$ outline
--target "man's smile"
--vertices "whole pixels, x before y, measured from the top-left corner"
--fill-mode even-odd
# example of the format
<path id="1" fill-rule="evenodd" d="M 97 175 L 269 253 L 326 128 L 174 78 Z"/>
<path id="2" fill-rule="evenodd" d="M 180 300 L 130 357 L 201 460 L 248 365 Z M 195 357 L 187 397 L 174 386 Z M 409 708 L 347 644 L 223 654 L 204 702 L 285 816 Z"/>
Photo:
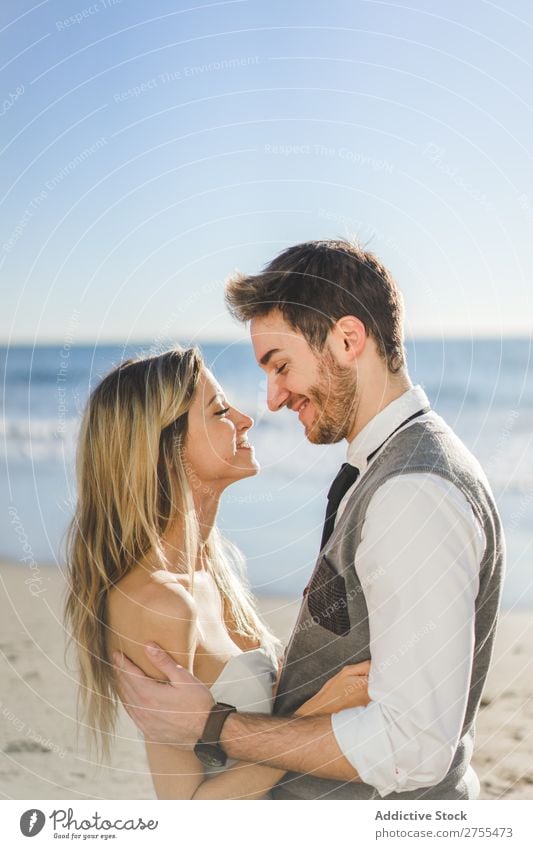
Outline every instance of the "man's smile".
<path id="1" fill-rule="evenodd" d="M 303 422 L 303 414 L 311 402 L 307 398 L 299 405 L 298 410 L 298 417 L 301 422 Z"/>
<path id="2" fill-rule="evenodd" d="M 299 421 L 303 424 L 307 430 L 309 423 L 304 422 L 305 412 L 312 403 L 310 399 L 306 396 L 301 396 L 295 401 L 291 401 L 286 405 L 291 411 L 295 412 L 298 416 Z"/>
<path id="3" fill-rule="evenodd" d="M 309 399 L 305 396 L 301 396 L 297 401 L 292 401 L 292 400 L 287 403 L 287 407 L 292 411 L 299 413 L 308 402 L 309 404 Z"/>

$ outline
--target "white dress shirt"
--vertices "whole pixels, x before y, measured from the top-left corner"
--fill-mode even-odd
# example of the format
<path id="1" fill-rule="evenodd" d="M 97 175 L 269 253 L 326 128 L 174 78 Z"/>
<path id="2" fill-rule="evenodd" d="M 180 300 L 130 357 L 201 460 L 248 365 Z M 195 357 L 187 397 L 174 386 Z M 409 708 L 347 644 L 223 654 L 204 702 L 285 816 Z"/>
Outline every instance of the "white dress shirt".
<path id="1" fill-rule="evenodd" d="M 474 612 L 479 583 L 479 569 L 486 543 L 483 530 L 461 490 L 437 475 L 416 473 L 394 477 L 380 487 L 369 503 L 354 564 L 364 590 L 369 619 L 371 664 L 369 690 L 370 704 L 366 707 L 351 708 L 332 715 L 332 728 L 340 749 L 365 782 L 375 787 L 381 796 L 432 786 L 440 782 L 448 771 L 459 740 L 469 694 L 474 645 Z M 370 421 L 348 447 L 347 461 L 360 470 L 360 476 L 338 507 L 337 522 L 349 498 L 369 467 L 366 459 L 406 418 L 429 405 L 423 389 L 416 387 L 405 392 Z M 472 769 L 464 776 L 474 797 L 480 788 Z M 425 420 L 423 415 L 404 426 Z"/>

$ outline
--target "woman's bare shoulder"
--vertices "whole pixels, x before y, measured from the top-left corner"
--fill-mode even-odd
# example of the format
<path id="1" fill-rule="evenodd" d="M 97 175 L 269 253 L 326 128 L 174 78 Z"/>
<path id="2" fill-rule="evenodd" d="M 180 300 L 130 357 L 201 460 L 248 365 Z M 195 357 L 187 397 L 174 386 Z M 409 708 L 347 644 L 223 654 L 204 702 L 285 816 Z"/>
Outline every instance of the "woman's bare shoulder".
<path id="1" fill-rule="evenodd" d="M 111 590 L 108 601 L 108 650 L 120 649 L 149 676 L 159 678 L 161 673 L 148 661 L 143 646 L 149 642 L 156 642 L 170 654 L 176 662 L 188 669 L 192 668 L 196 642 L 197 620 L 195 602 L 184 581 L 176 579 L 183 577 L 167 572 L 160 573 L 137 570 L 128 574 Z"/>
<path id="2" fill-rule="evenodd" d="M 159 570 L 152 572 L 149 578 L 138 590 L 137 600 L 146 616 L 150 616 L 153 613 L 160 616 L 168 615 L 174 620 L 178 617 L 182 620 L 195 621 L 197 613 L 195 601 L 190 590 L 190 581 L 187 575 L 181 575 L 163 570 Z"/>

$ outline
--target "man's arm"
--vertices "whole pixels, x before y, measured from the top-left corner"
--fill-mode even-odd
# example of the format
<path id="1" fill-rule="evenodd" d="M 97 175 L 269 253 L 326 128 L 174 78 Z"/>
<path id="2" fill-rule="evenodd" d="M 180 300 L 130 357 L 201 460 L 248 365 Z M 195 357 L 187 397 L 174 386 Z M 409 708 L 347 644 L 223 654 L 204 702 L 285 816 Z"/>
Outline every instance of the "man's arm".
<path id="1" fill-rule="evenodd" d="M 370 706 L 342 711 L 332 717 L 332 727 L 339 747 L 363 779 L 383 796 L 438 784 L 448 770 L 458 744 L 469 694 L 475 642 L 475 601 L 479 584 L 479 568 L 485 544 L 484 533 L 463 494 L 452 484 L 432 474 L 412 474 L 392 478 L 376 492 L 367 510 L 361 542 L 357 550 L 355 567 L 364 588 L 369 618 L 371 665 L 369 684 Z"/>
<path id="2" fill-rule="evenodd" d="M 476 537 L 478 529 L 463 495 L 457 504 L 456 492 L 439 492 L 439 486 L 421 489 L 411 476 L 402 476 L 400 504 L 383 504 L 386 486 L 379 492 L 377 510 L 367 512 L 367 520 L 374 514 L 374 532 L 367 524 L 368 574 L 376 577 L 364 585 L 369 610 L 372 666 L 369 685 L 371 705 L 342 711 L 333 717 L 335 734 L 329 717 L 276 718 L 256 716 L 231 716 L 221 738 L 230 756 L 243 760 L 264 762 L 280 768 L 340 780 L 362 780 L 378 788 L 381 795 L 435 784 L 446 771 L 458 741 L 468 696 L 474 643 L 474 607 L 483 539 Z M 149 654 L 151 662 L 168 678 L 171 687 L 139 677 L 139 670 L 123 658 L 120 685 L 129 713 L 148 739 L 192 747 L 202 733 L 213 699 L 208 689 L 163 653 Z"/>
<path id="3" fill-rule="evenodd" d="M 365 590 L 369 616 L 372 662 L 369 687 L 371 705 L 341 711 L 333 716 L 312 718 L 309 725 L 297 718 L 265 719 L 260 727 L 253 717 L 231 716 L 222 734 L 223 746 L 244 761 L 251 757 L 298 772 L 347 781 L 366 781 L 384 795 L 436 784 L 447 770 L 459 738 L 468 697 L 474 646 L 474 602 L 478 589 L 479 565 L 484 547 L 483 532 L 461 492 L 442 478 L 426 475 L 405 475 L 384 485 L 368 508 L 365 528 L 355 565 Z"/>
<path id="4" fill-rule="evenodd" d="M 224 749 L 230 757 L 245 761 L 260 762 L 289 771 L 309 774 L 320 777 L 345 781 L 360 781 L 357 772 L 343 755 L 332 732 L 330 716 L 304 717 L 274 717 L 252 714 L 231 714 L 225 723 L 222 732 L 221 741 Z"/>
<path id="5" fill-rule="evenodd" d="M 162 678 L 168 679 L 167 685 L 149 678 L 121 653 L 115 652 L 113 656 L 121 699 L 129 714 L 147 740 L 192 749 L 201 736 L 210 710 L 213 704 L 213 698 L 208 688 L 175 661 L 159 647 L 152 644 L 145 647 L 150 661 L 161 673 Z M 280 718 L 257 714 L 232 714 L 225 723 L 222 735 L 222 744 L 229 756 L 243 761 L 261 763 L 288 771 L 306 772 L 322 777 L 347 781 L 359 781 L 357 772 L 341 753 L 331 729 L 330 716 Z"/>

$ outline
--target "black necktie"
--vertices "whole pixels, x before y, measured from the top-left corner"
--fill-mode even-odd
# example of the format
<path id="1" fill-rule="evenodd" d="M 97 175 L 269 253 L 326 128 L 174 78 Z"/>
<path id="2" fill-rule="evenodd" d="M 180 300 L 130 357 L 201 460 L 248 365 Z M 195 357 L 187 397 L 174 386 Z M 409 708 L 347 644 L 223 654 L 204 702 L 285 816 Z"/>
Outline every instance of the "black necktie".
<path id="1" fill-rule="evenodd" d="M 348 463 L 344 463 L 332 484 L 328 493 L 328 502 L 324 524 L 320 549 L 322 549 L 331 535 L 333 531 L 338 508 L 342 499 L 351 486 L 355 483 L 359 475 L 359 469 L 353 466 Z M 373 458 L 396 433 L 408 423 L 417 418 L 429 412 L 430 407 L 424 407 L 404 420 L 367 458 L 367 462 L 370 462 Z"/>
<path id="2" fill-rule="evenodd" d="M 333 531 L 338 508 L 341 501 L 346 493 L 355 482 L 359 475 L 359 470 L 348 463 L 344 463 L 334 480 L 328 493 L 328 501 L 325 518 L 321 543 L 321 549 L 323 548 Z"/>

